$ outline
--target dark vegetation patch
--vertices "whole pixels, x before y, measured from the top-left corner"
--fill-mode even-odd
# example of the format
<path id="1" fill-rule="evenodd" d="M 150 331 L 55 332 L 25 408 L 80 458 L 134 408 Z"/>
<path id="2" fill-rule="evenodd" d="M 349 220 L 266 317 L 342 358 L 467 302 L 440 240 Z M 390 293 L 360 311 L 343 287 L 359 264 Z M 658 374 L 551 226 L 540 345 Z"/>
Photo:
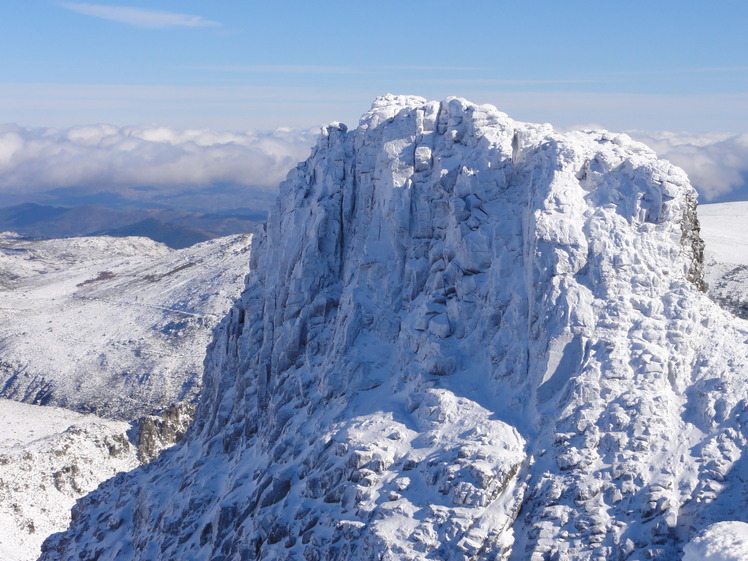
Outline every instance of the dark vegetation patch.
<path id="1" fill-rule="evenodd" d="M 96 278 L 89 279 L 77 284 L 76 287 L 81 287 L 95 282 L 107 280 L 114 278 L 116 275 L 109 271 L 100 271 Z"/>

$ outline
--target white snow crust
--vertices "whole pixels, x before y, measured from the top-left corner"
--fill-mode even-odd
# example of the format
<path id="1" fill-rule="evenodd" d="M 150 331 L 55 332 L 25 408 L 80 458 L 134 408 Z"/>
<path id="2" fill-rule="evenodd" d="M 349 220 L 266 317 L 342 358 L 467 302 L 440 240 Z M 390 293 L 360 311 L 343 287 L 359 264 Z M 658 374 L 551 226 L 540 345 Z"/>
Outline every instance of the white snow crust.
<path id="1" fill-rule="evenodd" d="M 698 212 L 702 235 L 707 245 L 706 249 L 710 252 L 717 261 L 739 265 L 748 266 L 748 202 L 732 202 L 715 204 L 699 205 Z"/>
<path id="2" fill-rule="evenodd" d="M 0 418 L 2 422 L 0 426 L 0 452 L 4 452 L 43 438 L 62 432 L 73 424 L 85 424 L 99 419 L 98 417 L 77 413 L 66 409 L 50 406 L 46 408 L 32 407 L 22 403 L 0 398 Z"/>
<path id="3" fill-rule="evenodd" d="M 748 525 L 744 522 L 728 522 L 715 523 L 708 527 L 684 547 L 684 554 L 683 561 L 745 561 L 748 557 Z"/>
<path id="4" fill-rule="evenodd" d="M 36 404 L 51 404 L 117 419 L 130 419 L 162 410 L 173 403 L 194 398 L 200 386 L 202 363 L 212 330 L 240 293 L 246 271 L 251 235 L 240 235 L 216 239 L 179 251 L 144 238 L 97 237 L 39 241 L 29 241 L 8 233 L 0 235 L 0 397 Z"/>
<path id="5" fill-rule="evenodd" d="M 748 319 L 748 202 L 699 205 L 699 219 L 701 226 L 701 234 L 705 241 L 705 279 L 708 285 L 709 295 L 722 306 L 743 319 Z"/>
<path id="6" fill-rule="evenodd" d="M 550 126 L 517 123 L 495 109 L 454 98 L 434 103 L 410 95 L 378 98 L 353 131 L 338 123 L 325 128 L 309 159 L 290 172 L 252 256 L 244 293 L 218 328 L 206 358 L 203 394 L 186 440 L 154 462 L 109 482 L 79 502 L 70 529 L 45 541 L 42 560 L 323 560 L 480 559 L 526 561 L 676 560 L 696 533 L 721 520 L 745 521 L 748 511 L 748 427 L 747 324 L 721 309 L 702 292 L 702 247 L 695 215 L 696 196 L 684 173 L 627 136 L 600 131 L 557 133 Z"/>

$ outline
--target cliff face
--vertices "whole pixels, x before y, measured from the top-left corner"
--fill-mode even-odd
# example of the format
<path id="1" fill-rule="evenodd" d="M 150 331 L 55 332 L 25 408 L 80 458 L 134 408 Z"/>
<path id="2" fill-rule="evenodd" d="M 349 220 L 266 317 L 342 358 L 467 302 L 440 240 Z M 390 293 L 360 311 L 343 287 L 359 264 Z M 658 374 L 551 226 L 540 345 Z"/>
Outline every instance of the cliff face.
<path id="1" fill-rule="evenodd" d="M 290 172 L 264 233 L 254 247 L 244 294 L 220 326 L 206 360 L 203 392 L 195 420 L 182 444 L 146 467 L 116 478 L 77 504 L 70 531 L 48 539 L 42 559 L 529 559 L 675 559 L 690 536 L 713 521 L 746 517 L 744 491 L 731 485 L 745 475 L 741 451 L 747 431 L 736 419 L 746 411 L 745 331 L 699 292 L 703 282 L 693 192 L 684 173 L 625 136 L 601 132 L 555 133 L 550 127 L 517 123 L 492 108 L 454 99 L 439 103 L 414 97 L 388 96 L 378 99 L 353 132 L 336 123 L 326 128 L 308 160 Z"/>

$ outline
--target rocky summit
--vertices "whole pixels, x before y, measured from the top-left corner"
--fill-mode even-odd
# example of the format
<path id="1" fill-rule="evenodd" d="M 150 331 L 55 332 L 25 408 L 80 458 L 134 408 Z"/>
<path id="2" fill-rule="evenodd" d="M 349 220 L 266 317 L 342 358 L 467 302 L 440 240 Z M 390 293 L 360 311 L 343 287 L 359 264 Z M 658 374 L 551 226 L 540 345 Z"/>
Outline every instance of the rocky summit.
<path id="1" fill-rule="evenodd" d="M 706 298 L 695 194 L 684 173 L 627 136 L 599 131 L 557 133 L 548 125 L 519 124 L 493 108 L 453 98 L 440 102 L 390 95 L 377 99 L 353 131 L 336 122 L 325 128 L 310 156 L 289 173 L 263 233 L 255 238 L 245 292 L 219 326 L 205 362 L 204 385 L 195 420 L 182 443 L 150 464 L 114 478 L 77 503 L 69 530 L 46 540 L 41 560 L 309 560 L 676 560 L 694 536 L 720 522 L 748 520 L 748 378 L 746 374 L 748 325 Z"/>
<path id="2" fill-rule="evenodd" d="M 205 349 L 211 339 L 213 327 L 221 320 L 241 290 L 251 243 L 251 235 L 238 235 L 212 240 L 176 251 L 146 238 L 85 237 L 48 240 L 29 240 L 14 234 L 0 233 L 0 397 L 40 405 L 53 405 L 118 420 L 126 420 L 157 413 L 182 401 L 192 401 L 199 391 Z"/>

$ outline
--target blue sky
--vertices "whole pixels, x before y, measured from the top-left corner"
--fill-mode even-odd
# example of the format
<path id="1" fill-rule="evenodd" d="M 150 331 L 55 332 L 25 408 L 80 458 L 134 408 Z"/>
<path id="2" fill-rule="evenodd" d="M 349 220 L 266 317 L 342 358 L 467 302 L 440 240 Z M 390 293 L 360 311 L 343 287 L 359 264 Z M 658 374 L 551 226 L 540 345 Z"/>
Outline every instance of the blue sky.
<path id="1" fill-rule="evenodd" d="M 42 199 L 57 186 L 138 196 L 137 186 L 157 185 L 163 190 L 200 189 L 222 184 L 244 185 L 272 192 L 294 162 L 305 159 L 320 125 L 335 120 L 354 125 L 376 95 L 404 92 L 438 100 L 454 95 L 494 105 L 519 121 L 548 122 L 560 128 L 600 127 L 631 133 L 686 170 L 706 201 L 748 198 L 748 5 L 745 0 L 678 1 L 476 0 L 380 0 L 373 2 L 331 0 L 258 2 L 253 0 L 7 0 L 0 4 L 0 203 Z"/>
<path id="2" fill-rule="evenodd" d="M 12 0 L 0 7 L 0 122 L 62 127 L 88 123 L 143 124 L 235 130 L 280 127 L 309 127 L 333 120 L 354 122 L 376 96 L 387 92 L 419 94 L 432 99 L 455 95 L 496 105 L 519 120 L 546 121 L 564 127 L 594 122 L 615 130 L 631 129 L 742 133 L 748 131 L 748 3 L 741 0 L 621 2 L 462 0 L 352 2 L 334 1 L 161 0 L 76 2 L 41 0 Z"/>

